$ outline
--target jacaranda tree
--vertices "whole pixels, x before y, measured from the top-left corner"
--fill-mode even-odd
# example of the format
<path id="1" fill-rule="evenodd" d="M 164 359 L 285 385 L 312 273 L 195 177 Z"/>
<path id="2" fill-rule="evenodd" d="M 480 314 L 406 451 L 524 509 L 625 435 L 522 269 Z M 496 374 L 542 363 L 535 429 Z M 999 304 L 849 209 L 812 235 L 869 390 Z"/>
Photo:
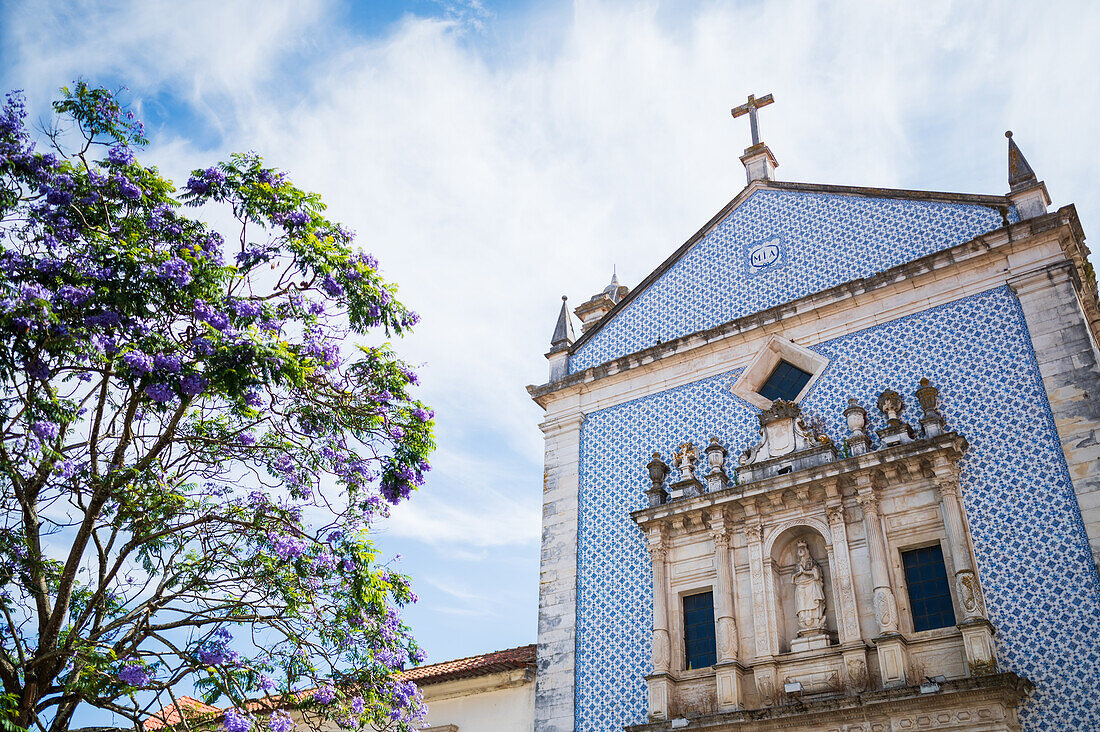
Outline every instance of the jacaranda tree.
<path id="1" fill-rule="evenodd" d="M 390 570 L 368 538 L 373 524 L 422 482 L 432 441 L 432 413 L 409 393 L 417 378 L 384 342 L 415 324 L 417 316 L 396 300 L 373 258 L 354 247 L 352 233 L 325 218 L 323 202 L 250 153 L 193 173 L 182 190 L 136 159 L 146 134 L 116 93 L 78 83 L 53 104 L 58 119 L 33 141 L 20 94 L 9 94 L 0 116 L 0 531 L 0 679 L 4 692 L 0 726 L 65 730 L 88 704 L 138 723 L 187 691 L 234 709 L 215 723 L 231 732 L 292 726 L 280 705 L 297 704 L 312 724 L 328 718 L 346 727 L 407 729 L 421 712 L 419 694 L 396 671 L 423 658 L 398 613 L 413 597 L 406 578 Z M 203 221 L 225 222 L 226 237 Z"/>

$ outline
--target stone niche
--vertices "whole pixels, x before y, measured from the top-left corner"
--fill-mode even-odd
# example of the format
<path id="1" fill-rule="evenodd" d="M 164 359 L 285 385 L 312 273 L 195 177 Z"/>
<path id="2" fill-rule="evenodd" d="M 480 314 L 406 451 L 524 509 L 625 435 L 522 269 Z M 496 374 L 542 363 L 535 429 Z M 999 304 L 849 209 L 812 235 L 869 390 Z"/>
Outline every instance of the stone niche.
<path id="1" fill-rule="evenodd" d="M 810 526 L 798 525 L 783 531 L 774 542 L 769 553 L 770 565 L 770 588 L 776 609 L 778 646 L 781 653 L 815 650 L 837 644 L 835 608 L 835 598 L 832 592 L 832 548 L 821 534 Z M 801 542 L 805 544 L 812 560 L 822 575 L 822 592 L 824 596 L 824 625 L 819 629 L 798 629 L 794 577 L 798 566 L 797 549 Z"/>
<path id="2" fill-rule="evenodd" d="M 904 729 L 909 720 L 945 718 L 942 729 L 968 729 L 967 720 L 983 718 L 982 730 L 1017 730 L 1016 709 L 1031 687 L 1026 680 L 999 670 L 961 497 L 958 463 L 968 447 L 965 439 L 945 426 L 936 388 L 924 379 L 915 393 L 923 413 L 916 427 L 900 419 L 905 400 L 896 391 L 884 390 L 877 403 L 888 426 L 871 434 L 865 409 L 852 399 L 845 413 L 849 434 L 837 443 L 822 431 L 820 420 L 804 419 L 798 405 L 778 401 L 760 415 L 759 443 L 742 453 L 735 469 L 727 464 L 728 448 L 716 437 L 702 450 L 689 443 L 678 448 L 671 468 L 657 455 L 644 467 L 652 485 L 646 490 L 649 506 L 631 515 L 647 538 L 653 573 L 652 669 L 646 680 L 651 723 L 637 729 L 669 729 L 677 719 L 700 719 L 713 730 L 824 729 L 819 713 L 828 712 L 837 729 L 858 729 L 874 704 L 885 729 Z M 955 621 L 916 632 L 902 567 L 903 552 L 940 546 Z M 713 592 L 717 663 L 709 668 L 687 670 L 683 652 L 682 595 L 707 590 Z M 763 719 L 783 720 L 769 727 Z"/>

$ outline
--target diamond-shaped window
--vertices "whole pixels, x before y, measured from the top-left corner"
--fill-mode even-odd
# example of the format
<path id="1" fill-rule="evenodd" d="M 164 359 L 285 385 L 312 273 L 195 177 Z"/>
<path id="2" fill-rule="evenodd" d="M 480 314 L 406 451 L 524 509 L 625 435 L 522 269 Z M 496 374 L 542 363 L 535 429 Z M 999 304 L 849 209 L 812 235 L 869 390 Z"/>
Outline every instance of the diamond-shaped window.
<path id="1" fill-rule="evenodd" d="M 804 398 L 829 363 L 826 358 L 804 347 L 778 336 L 772 336 L 732 386 L 731 392 L 763 410 L 770 408 L 774 400 L 780 399 L 797 403 Z"/>

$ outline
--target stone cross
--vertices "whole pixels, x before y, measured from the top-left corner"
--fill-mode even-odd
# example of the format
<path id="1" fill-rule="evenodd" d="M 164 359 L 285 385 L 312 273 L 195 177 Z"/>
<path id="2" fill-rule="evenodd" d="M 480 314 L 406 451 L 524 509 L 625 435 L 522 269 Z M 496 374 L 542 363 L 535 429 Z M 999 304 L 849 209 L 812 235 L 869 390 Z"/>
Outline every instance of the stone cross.
<path id="1" fill-rule="evenodd" d="M 748 113 L 750 120 L 750 125 L 752 141 L 753 146 L 760 144 L 757 114 L 757 110 L 762 107 L 774 102 L 773 95 L 769 93 L 763 97 L 758 99 L 750 94 L 747 99 L 747 103 L 739 106 L 731 110 L 732 118 L 737 118 Z"/>

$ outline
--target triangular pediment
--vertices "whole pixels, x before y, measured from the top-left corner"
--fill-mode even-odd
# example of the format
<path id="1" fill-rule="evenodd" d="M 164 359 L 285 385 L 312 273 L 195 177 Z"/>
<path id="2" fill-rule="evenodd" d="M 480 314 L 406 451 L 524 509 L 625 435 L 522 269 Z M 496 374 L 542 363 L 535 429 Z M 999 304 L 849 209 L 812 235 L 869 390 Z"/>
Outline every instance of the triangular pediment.
<path id="1" fill-rule="evenodd" d="M 571 348 L 570 371 L 575 373 L 608 361 L 857 279 L 867 277 L 912 260 L 963 243 L 1016 219 L 1005 197 L 755 181 L 744 190 L 642 282 Z"/>

